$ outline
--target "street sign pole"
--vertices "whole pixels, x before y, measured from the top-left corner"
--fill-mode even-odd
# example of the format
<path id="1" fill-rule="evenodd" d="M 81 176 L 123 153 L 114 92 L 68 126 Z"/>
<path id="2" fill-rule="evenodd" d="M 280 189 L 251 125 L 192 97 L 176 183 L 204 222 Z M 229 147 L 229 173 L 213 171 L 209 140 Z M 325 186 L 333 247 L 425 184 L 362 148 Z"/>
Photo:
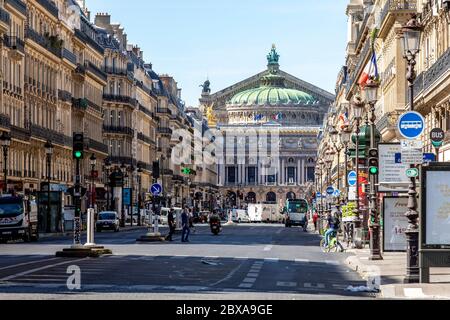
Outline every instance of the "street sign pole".
<path id="1" fill-rule="evenodd" d="M 435 148 L 436 154 L 436 162 L 439 162 L 439 156 L 440 148 L 442 145 L 445 138 L 445 132 L 440 128 L 435 128 L 430 132 L 430 136 L 432 143 Z"/>
<path id="2" fill-rule="evenodd" d="M 75 176 L 76 181 L 74 191 L 74 203 L 75 207 L 74 226 L 74 242 L 73 240 L 74 247 L 80 246 L 81 244 L 81 188 L 80 165 L 80 160 L 78 157 L 76 160 L 76 178 Z"/>

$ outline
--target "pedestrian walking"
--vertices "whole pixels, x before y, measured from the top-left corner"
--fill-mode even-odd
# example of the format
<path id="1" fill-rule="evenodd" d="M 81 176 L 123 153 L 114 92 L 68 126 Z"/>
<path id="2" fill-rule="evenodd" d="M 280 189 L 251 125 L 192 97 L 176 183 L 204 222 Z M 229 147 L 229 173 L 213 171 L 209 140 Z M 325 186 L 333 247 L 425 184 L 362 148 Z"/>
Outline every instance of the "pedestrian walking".
<path id="1" fill-rule="evenodd" d="M 316 233 L 318 230 L 318 224 L 319 216 L 317 212 L 318 211 L 315 211 L 313 216 L 313 220 L 314 226 Z"/>
<path id="2" fill-rule="evenodd" d="M 175 231 L 175 226 L 174 211 L 175 210 L 171 209 L 168 215 L 168 219 L 169 233 L 166 238 L 166 240 L 171 241 L 173 241 L 172 237 Z"/>
<path id="3" fill-rule="evenodd" d="M 182 242 L 189 242 L 189 235 L 190 231 L 189 226 L 189 215 L 186 209 L 187 208 L 184 208 L 181 215 L 182 223 Z"/>

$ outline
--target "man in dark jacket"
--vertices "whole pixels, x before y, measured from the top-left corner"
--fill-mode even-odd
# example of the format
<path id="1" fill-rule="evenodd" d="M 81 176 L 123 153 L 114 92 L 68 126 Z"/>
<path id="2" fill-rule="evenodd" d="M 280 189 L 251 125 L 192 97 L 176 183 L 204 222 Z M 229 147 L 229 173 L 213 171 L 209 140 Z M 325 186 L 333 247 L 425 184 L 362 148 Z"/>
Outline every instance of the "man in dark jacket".
<path id="1" fill-rule="evenodd" d="M 184 208 L 181 216 L 182 228 L 182 242 L 189 242 L 188 238 L 189 236 L 190 231 L 189 226 L 189 216 L 187 212 L 186 208 Z"/>
<path id="2" fill-rule="evenodd" d="M 172 237 L 174 233 L 175 229 L 174 211 L 173 209 L 169 211 L 168 218 L 169 233 L 167 236 L 167 240 L 169 241 L 173 241 Z"/>

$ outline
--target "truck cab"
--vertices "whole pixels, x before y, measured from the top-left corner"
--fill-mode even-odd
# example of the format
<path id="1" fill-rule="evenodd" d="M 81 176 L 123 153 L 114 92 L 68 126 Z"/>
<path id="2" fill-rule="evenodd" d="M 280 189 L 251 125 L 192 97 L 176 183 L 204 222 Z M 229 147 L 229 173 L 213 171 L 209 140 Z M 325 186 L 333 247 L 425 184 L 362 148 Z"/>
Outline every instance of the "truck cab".
<path id="1" fill-rule="evenodd" d="M 285 208 L 286 220 L 286 227 L 301 226 L 306 231 L 308 220 L 307 214 L 308 212 L 308 202 L 302 198 L 297 200 L 287 200 Z"/>
<path id="2" fill-rule="evenodd" d="M 36 202 L 27 197 L 7 195 L 0 196 L 0 242 L 5 243 L 9 240 L 17 240 L 21 239 L 26 242 L 38 240 L 38 211 Z"/>

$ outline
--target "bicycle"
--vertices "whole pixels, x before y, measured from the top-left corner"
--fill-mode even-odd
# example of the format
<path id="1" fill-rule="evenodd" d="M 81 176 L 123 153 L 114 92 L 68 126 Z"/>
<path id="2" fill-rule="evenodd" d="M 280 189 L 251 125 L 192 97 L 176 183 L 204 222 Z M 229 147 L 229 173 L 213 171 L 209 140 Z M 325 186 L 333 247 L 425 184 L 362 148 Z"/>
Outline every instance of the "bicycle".
<path id="1" fill-rule="evenodd" d="M 335 232 L 331 235 L 330 240 L 328 247 L 325 247 L 325 240 L 326 242 L 325 235 L 326 231 L 324 230 L 321 234 L 323 238 L 320 242 L 320 246 L 322 250 L 324 253 L 328 253 L 332 252 L 334 253 L 341 252 L 341 253 L 345 251 L 344 247 L 342 245 L 338 239 L 337 232 Z"/>

